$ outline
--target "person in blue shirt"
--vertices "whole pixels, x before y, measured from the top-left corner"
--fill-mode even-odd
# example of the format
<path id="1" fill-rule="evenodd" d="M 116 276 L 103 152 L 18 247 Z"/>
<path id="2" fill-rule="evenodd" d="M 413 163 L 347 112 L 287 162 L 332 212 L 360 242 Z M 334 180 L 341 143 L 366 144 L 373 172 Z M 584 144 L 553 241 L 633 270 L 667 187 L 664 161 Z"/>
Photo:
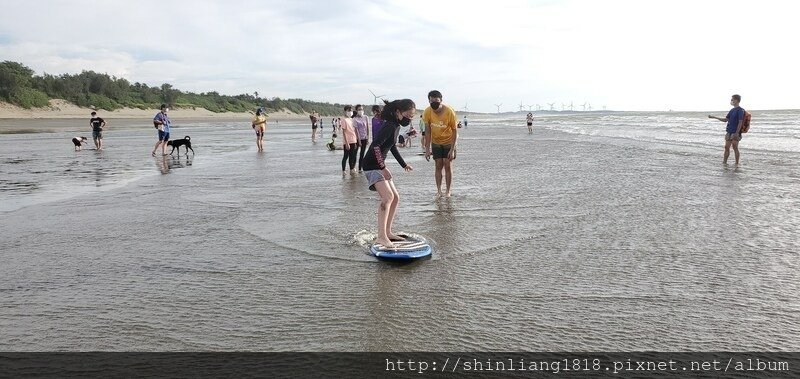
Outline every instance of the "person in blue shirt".
<path id="1" fill-rule="evenodd" d="M 160 145 L 162 149 L 162 155 L 166 157 L 166 150 L 170 135 L 170 128 L 171 124 L 167 114 L 168 110 L 169 110 L 166 104 L 162 104 L 160 108 L 160 112 L 155 115 L 153 119 L 154 126 L 158 129 L 158 139 L 151 154 L 152 156 L 156 156 L 156 151 Z"/>
<path id="2" fill-rule="evenodd" d="M 744 109 L 740 107 L 741 96 L 737 94 L 733 94 L 729 104 L 734 107 L 730 110 L 725 118 L 717 117 L 712 115 L 708 115 L 708 118 L 712 118 L 727 123 L 725 141 L 723 164 L 727 164 L 730 153 L 730 148 L 732 147 L 734 151 L 736 165 L 739 165 L 740 159 L 740 153 L 738 147 L 738 142 L 742 139 L 741 132 L 743 126 L 744 114 L 745 113 Z"/>

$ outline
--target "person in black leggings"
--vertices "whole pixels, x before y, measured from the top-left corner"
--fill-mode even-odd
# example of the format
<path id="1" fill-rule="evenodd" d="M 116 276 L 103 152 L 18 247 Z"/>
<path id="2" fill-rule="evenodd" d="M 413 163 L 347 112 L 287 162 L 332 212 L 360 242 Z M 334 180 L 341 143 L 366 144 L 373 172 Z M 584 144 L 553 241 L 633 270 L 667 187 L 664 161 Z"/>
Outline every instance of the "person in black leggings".
<path id="1" fill-rule="evenodd" d="M 346 174 L 346 164 L 349 159 L 349 164 L 351 176 L 355 175 L 355 166 L 358 147 L 360 143 L 353 125 L 352 112 L 352 106 L 346 105 L 344 108 L 344 117 L 340 119 L 339 123 L 343 139 L 343 143 L 342 174 L 344 177 Z"/>

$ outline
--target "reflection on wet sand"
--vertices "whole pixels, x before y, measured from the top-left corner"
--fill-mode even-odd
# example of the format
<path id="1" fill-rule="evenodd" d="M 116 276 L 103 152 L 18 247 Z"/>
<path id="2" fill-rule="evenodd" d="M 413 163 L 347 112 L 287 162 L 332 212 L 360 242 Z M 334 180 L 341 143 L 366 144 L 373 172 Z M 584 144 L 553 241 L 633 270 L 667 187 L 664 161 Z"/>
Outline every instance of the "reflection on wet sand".
<path id="1" fill-rule="evenodd" d="M 168 174 L 170 170 L 180 168 L 184 168 L 188 167 L 192 165 L 192 157 L 186 156 L 183 157 L 179 156 L 173 156 L 165 155 L 160 157 L 156 157 L 155 160 L 156 168 L 163 174 Z"/>

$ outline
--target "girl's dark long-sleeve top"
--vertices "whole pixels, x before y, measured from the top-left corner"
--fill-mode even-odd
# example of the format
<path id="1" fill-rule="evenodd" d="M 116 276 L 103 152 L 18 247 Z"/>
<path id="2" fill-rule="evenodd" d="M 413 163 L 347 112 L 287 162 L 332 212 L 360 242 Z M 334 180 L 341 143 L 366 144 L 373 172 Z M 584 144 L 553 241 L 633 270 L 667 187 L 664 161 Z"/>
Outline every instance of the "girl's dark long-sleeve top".
<path id="1" fill-rule="evenodd" d="M 377 135 L 373 135 L 373 140 L 363 159 L 362 166 L 362 170 L 381 170 L 386 167 L 385 159 L 389 150 L 400 165 L 404 168 L 407 166 L 400 154 L 396 146 L 396 142 L 398 138 L 400 127 L 399 123 L 394 120 L 387 120 Z"/>

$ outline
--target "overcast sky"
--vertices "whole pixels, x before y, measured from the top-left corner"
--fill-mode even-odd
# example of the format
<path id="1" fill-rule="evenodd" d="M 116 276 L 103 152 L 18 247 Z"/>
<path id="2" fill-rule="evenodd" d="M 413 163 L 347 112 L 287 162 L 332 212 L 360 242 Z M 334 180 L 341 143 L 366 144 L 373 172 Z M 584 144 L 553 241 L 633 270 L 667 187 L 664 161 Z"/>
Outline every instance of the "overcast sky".
<path id="1" fill-rule="evenodd" d="M 431 88 L 443 91 L 445 103 L 478 112 L 502 111 L 518 110 L 520 105 L 574 104 L 578 111 L 586 101 L 595 109 L 634 110 L 726 110 L 731 93 L 740 93 L 747 109 L 800 108 L 797 92 L 800 86 L 797 18 L 800 8 L 795 1 L 649 1 L 627 0 L 475 1 L 410 0 L 278 1 L 235 0 L 151 1 L 67 1 L 3 0 L 0 16 L 0 60 L 19 61 L 38 72 L 57 74 L 93 70 L 156 86 L 167 82 L 180 89 L 198 92 L 215 91 L 231 95 L 257 92 L 262 96 L 346 103 L 373 103 L 369 89 L 389 98 L 413 98 L 421 109 Z"/>

